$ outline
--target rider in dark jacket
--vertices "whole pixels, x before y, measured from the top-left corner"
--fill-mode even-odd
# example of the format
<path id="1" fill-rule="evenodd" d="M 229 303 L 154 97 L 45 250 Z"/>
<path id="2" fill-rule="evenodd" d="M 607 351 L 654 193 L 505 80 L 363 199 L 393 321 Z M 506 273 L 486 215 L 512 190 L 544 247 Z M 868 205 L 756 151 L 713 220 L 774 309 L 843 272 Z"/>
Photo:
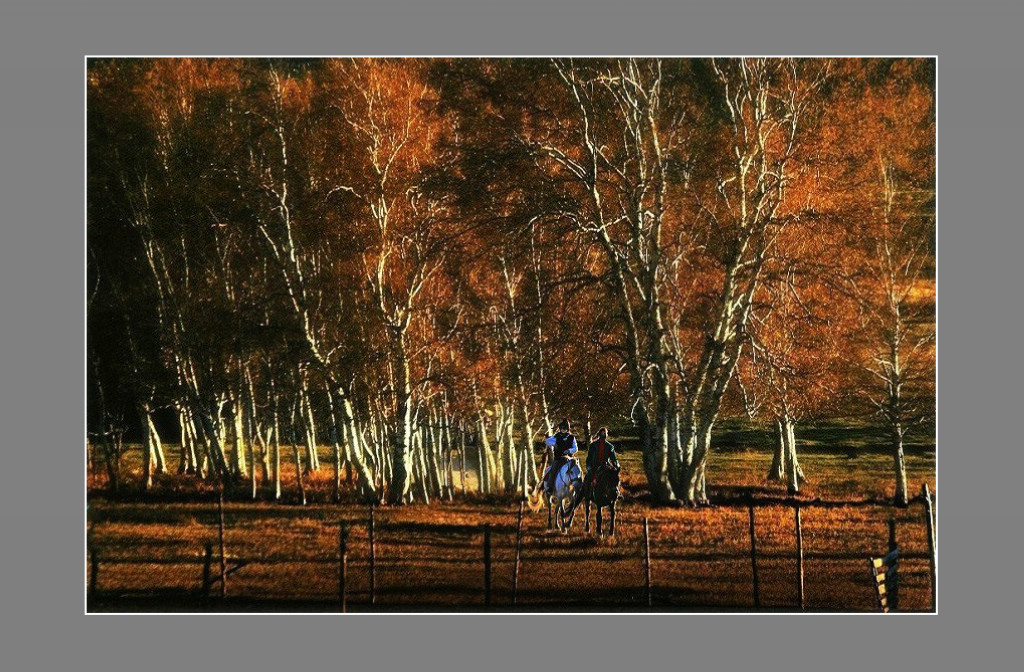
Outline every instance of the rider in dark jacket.
<path id="1" fill-rule="evenodd" d="M 552 450 L 552 461 L 545 478 L 545 486 L 548 493 L 553 491 L 556 476 L 563 463 L 578 452 L 578 447 L 575 436 L 570 431 L 570 424 L 568 418 L 563 418 L 555 435 L 546 440 L 545 445 Z"/>
<path id="2" fill-rule="evenodd" d="M 586 462 L 587 473 L 583 491 L 588 493 L 594 486 L 599 468 L 609 461 L 616 467 L 620 467 L 614 445 L 606 440 L 608 431 L 606 427 L 601 427 L 588 447 Z"/>

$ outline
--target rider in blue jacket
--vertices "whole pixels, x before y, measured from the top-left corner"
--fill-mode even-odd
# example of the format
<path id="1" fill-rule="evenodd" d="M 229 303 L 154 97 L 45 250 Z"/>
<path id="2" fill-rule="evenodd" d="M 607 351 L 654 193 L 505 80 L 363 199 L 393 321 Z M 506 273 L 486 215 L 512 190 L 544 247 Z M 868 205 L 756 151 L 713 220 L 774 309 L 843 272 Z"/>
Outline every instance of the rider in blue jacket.
<path id="1" fill-rule="evenodd" d="M 563 463 L 578 452 L 578 447 L 575 436 L 570 431 L 570 424 L 568 418 L 563 418 L 558 427 L 556 434 L 545 441 L 546 447 L 551 450 L 553 459 L 546 475 L 545 484 L 546 490 L 551 493 L 554 489 L 554 484 L 556 476 Z"/>

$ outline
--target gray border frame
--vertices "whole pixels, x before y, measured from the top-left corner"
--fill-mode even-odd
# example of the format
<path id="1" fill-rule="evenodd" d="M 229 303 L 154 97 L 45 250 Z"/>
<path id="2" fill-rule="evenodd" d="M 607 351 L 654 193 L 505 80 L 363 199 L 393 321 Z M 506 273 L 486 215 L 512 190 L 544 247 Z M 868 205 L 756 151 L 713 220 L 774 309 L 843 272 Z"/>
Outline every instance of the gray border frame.
<path id="1" fill-rule="evenodd" d="M 340 7 L 328 1 L 208 0 L 204 2 L 8 0 L 0 11 L 0 232 L 0 287 L 4 319 L 1 406 L 4 468 L 0 473 L 0 665 L 9 670 L 299 669 L 312 665 L 391 669 L 514 669 L 598 663 L 600 669 L 628 669 L 636 666 L 856 670 L 869 666 L 957 669 L 1010 668 L 1020 626 L 1013 614 L 1024 596 L 1015 572 L 1020 544 L 1016 482 L 1024 457 L 1007 421 L 1020 413 L 1014 392 L 1023 378 L 1018 345 L 1021 227 L 1010 200 L 1021 187 L 1016 165 L 1022 152 L 1019 30 L 1024 12 L 1008 1 L 969 4 L 899 0 L 863 2 L 719 0 L 685 8 L 666 0 L 572 1 L 359 0 Z M 938 55 L 939 209 L 939 461 L 944 485 L 939 613 L 931 616 L 669 615 L 492 616 L 426 615 L 158 616 L 82 615 L 81 463 L 64 455 L 82 441 L 84 277 L 82 72 L 85 54 L 176 54 L 181 53 L 541 55 L 546 54 L 934 54 Z"/>

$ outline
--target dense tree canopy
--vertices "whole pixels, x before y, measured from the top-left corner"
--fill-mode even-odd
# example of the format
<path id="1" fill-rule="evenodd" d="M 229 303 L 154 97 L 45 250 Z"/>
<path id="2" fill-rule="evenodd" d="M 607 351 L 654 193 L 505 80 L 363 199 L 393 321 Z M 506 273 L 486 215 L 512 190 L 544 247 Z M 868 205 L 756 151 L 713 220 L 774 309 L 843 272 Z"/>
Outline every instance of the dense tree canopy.
<path id="1" fill-rule="evenodd" d="M 479 459 L 480 489 L 526 492 L 536 479 L 534 441 L 565 415 L 585 425 L 633 423 L 640 438 L 645 474 L 654 500 L 704 503 L 712 427 L 722 414 L 755 413 L 779 428 L 781 451 L 772 470 L 795 490 L 800 478 L 792 426 L 805 419 L 844 416 L 872 407 L 892 436 L 899 501 L 903 434 L 934 415 L 934 62 L 929 60 L 695 59 L 94 59 L 87 68 L 89 432 L 106 446 L 128 421 L 152 428 L 147 472 L 166 468 L 152 414 L 173 412 L 182 431 L 179 470 L 257 488 L 257 471 L 280 497 L 281 443 L 304 447 L 296 475 L 320 470 L 317 441 L 334 445 L 334 496 L 341 496 L 342 472 L 363 497 L 399 502 L 453 495 L 451 455 L 471 436 Z"/>

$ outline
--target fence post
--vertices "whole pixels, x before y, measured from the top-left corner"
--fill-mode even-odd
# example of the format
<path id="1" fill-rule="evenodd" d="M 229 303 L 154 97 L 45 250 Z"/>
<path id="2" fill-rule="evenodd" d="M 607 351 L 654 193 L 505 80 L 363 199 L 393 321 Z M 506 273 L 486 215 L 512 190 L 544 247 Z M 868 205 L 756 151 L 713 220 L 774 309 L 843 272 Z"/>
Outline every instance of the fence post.
<path id="1" fill-rule="evenodd" d="M 932 609 L 937 611 L 936 600 L 936 549 L 935 532 L 932 499 L 927 483 L 922 484 L 922 493 L 924 500 L 926 512 L 927 537 L 929 552 L 931 599 Z"/>
<path id="2" fill-rule="evenodd" d="M 88 597 L 95 597 L 98 581 L 98 554 L 97 554 L 94 541 L 93 526 L 90 524 L 87 535 L 87 542 L 90 566 L 88 593 Z"/>
<path id="3" fill-rule="evenodd" d="M 522 526 L 524 507 L 524 500 L 520 500 L 518 513 L 515 555 L 513 573 L 512 596 L 512 603 L 514 606 L 517 602 L 518 577 L 520 568 L 522 531 Z"/>
<path id="4" fill-rule="evenodd" d="M 374 507 L 371 503 L 368 529 L 369 543 L 369 551 L 370 555 L 369 559 L 370 569 L 369 584 L 370 582 L 370 603 L 375 604 L 375 540 L 374 536 L 375 526 Z"/>
<path id="5" fill-rule="evenodd" d="M 347 523 L 341 522 L 339 528 L 339 560 L 340 564 L 339 569 L 339 607 L 342 614 L 347 611 L 346 595 L 347 583 L 347 559 L 348 555 L 347 548 L 347 533 L 348 535 Z"/>
<path id="6" fill-rule="evenodd" d="M 209 605 L 211 579 L 213 550 L 211 542 L 206 542 L 203 566 L 202 589 L 202 597 L 204 605 Z"/>
<path id="7" fill-rule="evenodd" d="M 645 582 L 647 606 L 652 607 L 653 603 L 651 573 L 650 548 L 648 517 L 644 516 L 644 533 L 645 555 Z"/>
<path id="8" fill-rule="evenodd" d="M 760 609 L 759 579 L 758 575 L 757 564 L 754 504 L 752 495 L 748 502 L 749 518 L 750 554 L 752 566 L 753 590 L 754 605 L 755 609 Z"/>
<path id="9" fill-rule="evenodd" d="M 491 602 L 491 527 L 490 523 L 485 523 L 484 527 L 483 540 L 484 579 L 484 602 L 485 606 L 490 606 Z"/>
<path id="10" fill-rule="evenodd" d="M 794 504 L 795 516 L 796 549 L 797 551 L 798 593 L 799 607 L 801 611 L 805 609 L 804 579 L 802 534 L 801 515 L 799 501 Z"/>
<path id="11" fill-rule="evenodd" d="M 219 541 L 220 565 L 220 598 L 223 600 L 226 596 L 226 564 L 224 534 L 225 527 L 224 520 L 224 503 L 223 490 L 220 490 L 218 499 Z"/>
<path id="12" fill-rule="evenodd" d="M 887 580 L 886 586 L 888 591 L 887 595 L 888 599 L 888 603 L 891 610 L 897 610 L 899 603 L 899 586 L 898 577 L 894 571 L 892 581 Z M 896 535 L 896 522 L 895 517 L 891 517 L 888 522 L 889 534 L 888 547 L 890 554 L 898 549 L 898 545 Z M 888 578 L 889 571 L 893 571 L 892 566 L 886 573 Z"/>

